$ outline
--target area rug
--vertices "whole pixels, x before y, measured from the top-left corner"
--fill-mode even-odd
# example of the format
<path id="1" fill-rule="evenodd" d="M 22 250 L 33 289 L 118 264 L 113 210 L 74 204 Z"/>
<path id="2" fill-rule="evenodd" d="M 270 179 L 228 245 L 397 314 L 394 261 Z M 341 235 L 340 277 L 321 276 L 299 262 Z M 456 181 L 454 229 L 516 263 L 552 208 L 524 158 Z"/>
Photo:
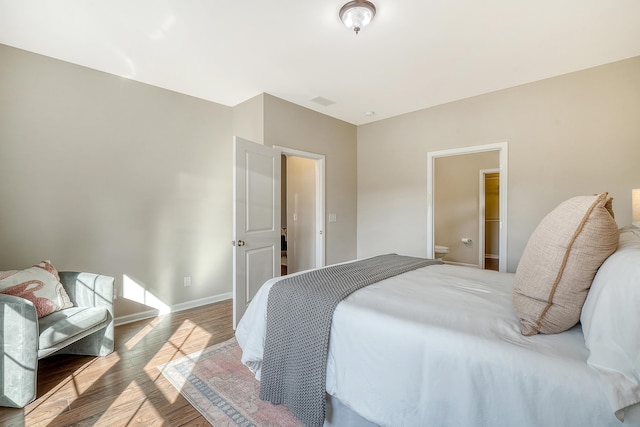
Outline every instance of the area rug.
<path id="1" fill-rule="evenodd" d="M 241 349 L 233 338 L 227 341 L 175 360 L 158 367 L 162 373 L 199 412 L 214 426 L 269 427 L 289 427 L 302 425 L 284 405 L 274 405 L 259 399 L 259 383 L 249 369 L 241 363 Z"/>

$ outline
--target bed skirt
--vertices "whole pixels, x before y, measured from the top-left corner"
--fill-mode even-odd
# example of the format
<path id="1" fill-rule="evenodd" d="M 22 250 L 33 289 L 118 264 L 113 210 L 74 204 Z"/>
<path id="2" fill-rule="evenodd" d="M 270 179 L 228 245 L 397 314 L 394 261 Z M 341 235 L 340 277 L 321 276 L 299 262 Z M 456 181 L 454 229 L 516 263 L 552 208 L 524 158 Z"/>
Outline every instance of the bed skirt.
<path id="1" fill-rule="evenodd" d="M 327 393 L 326 396 L 326 408 L 325 419 L 323 427 L 377 427 L 379 426 L 365 419 L 342 403 L 340 400 Z"/>

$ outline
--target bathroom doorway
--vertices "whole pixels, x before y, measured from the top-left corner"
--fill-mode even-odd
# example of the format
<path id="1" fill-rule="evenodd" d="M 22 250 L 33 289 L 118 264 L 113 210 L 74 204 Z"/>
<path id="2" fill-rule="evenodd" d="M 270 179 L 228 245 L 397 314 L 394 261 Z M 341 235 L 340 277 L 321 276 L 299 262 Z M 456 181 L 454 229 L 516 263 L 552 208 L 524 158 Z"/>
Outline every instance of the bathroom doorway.
<path id="1" fill-rule="evenodd" d="M 479 193 L 478 175 L 480 169 L 490 169 L 494 168 L 499 170 L 499 218 L 498 227 L 499 231 L 498 271 L 507 271 L 507 177 L 508 143 L 498 143 L 431 152 L 427 153 L 427 257 L 434 258 L 436 246 L 441 249 L 446 248 L 448 253 L 444 260 L 448 262 L 480 268 L 483 264 L 479 244 L 485 245 L 479 231 Z M 497 154 L 498 161 L 496 166 L 456 166 L 457 161 L 465 162 L 461 156 L 491 152 Z M 453 204 L 446 206 L 442 204 L 442 198 L 453 200 Z M 458 184 L 465 189 L 459 194 L 453 195 Z M 437 168 L 446 173 L 447 177 L 437 177 Z M 439 228 L 444 234 L 439 236 L 436 230 L 436 220 L 440 223 Z M 467 175 L 471 181 L 462 178 Z M 473 194 L 463 194 L 471 190 Z M 443 226 L 442 221 L 449 223 Z"/>

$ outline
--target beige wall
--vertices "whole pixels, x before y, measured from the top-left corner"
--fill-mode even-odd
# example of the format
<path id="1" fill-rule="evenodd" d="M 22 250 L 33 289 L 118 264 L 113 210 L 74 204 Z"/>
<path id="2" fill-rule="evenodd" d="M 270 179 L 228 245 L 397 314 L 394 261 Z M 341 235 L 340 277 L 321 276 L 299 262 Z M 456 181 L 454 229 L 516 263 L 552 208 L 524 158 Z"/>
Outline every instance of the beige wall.
<path id="1" fill-rule="evenodd" d="M 260 94 L 233 107 L 232 121 L 233 127 L 233 135 L 241 137 L 247 140 L 255 142 L 260 144 L 264 144 L 264 94 Z"/>
<path id="2" fill-rule="evenodd" d="M 465 264 L 480 265 L 479 250 L 479 245 L 483 243 L 479 240 L 480 169 L 499 168 L 499 150 L 487 152 L 436 158 L 434 172 L 434 241 L 436 245 L 446 246 L 450 249 L 444 260 Z M 463 238 L 471 238 L 471 243 L 465 244 L 461 242 Z"/>
<path id="3" fill-rule="evenodd" d="M 356 127 L 264 94 L 231 108 L 2 45 L 0 49 L 0 270 L 26 267 L 48 258 L 61 270 L 84 270 L 115 276 L 119 295 L 115 305 L 116 316 L 127 319 L 151 312 L 154 308 L 178 307 L 231 294 L 232 286 L 232 139 L 235 134 L 260 143 L 275 144 L 326 155 L 327 189 L 327 208 L 338 213 L 339 222 L 326 227 L 327 263 L 354 258 L 356 251 Z M 192 276 L 192 287 L 183 287 L 183 276 Z"/>
<path id="4" fill-rule="evenodd" d="M 117 317 L 147 311 L 155 298 L 168 307 L 231 292 L 232 138 L 234 134 L 268 145 L 276 145 L 326 155 L 326 213 L 336 213 L 337 223 L 326 222 L 326 264 L 387 252 L 422 255 L 426 254 L 426 152 L 509 140 L 509 269 L 513 272 L 530 233 L 549 210 L 571 195 L 608 191 L 615 197 L 614 206 L 620 226 L 631 221 L 630 189 L 640 187 L 640 120 L 640 57 L 428 109 L 357 127 L 265 94 L 231 108 L 1 45 L 0 49 L 0 269 L 24 268 L 43 259 L 50 259 L 62 270 L 87 270 L 114 276 L 120 292 L 125 282 L 146 291 L 147 304 L 120 297 L 115 304 Z M 183 288 L 183 276 L 193 277 L 192 287 Z"/>
<path id="5" fill-rule="evenodd" d="M 640 57 L 430 108 L 358 127 L 358 257 L 387 252 L 395 252 L 419 256 L 426 255 L 426 219 L 427 199 L 426 152 L 507 141 L 509 145 L 508 208 L 508 271 L 514 271 L 530 234 L 543 216 L 565 199 L 575 195 L 608 191 L 614 198 L 614 208 L 619 226 L 626 224 L 631 220 L 630 189 L 640 187 L 640 119 Z"/>
<path id="6" fill-rule="evenodd" d="M 329 264 L 354 259 L 356 255 L 357 184 L 356 163 L 357 148 L 356 143 L 356 126 L 335 119 L 269 95 L 264 94 L 265 126 L 264 144 L 270 146 L 275 145 L 318 154 L 325 155 L 325 213 L 335 213 L 338 221 L 330 223 L 325 217 L 325 263 Z"/>
<path id="7" fill-rule="evenodd" d="M 0 269 L 24 268 L 48 258 L 61 270 L 91 271 L 113 276 L 121 293 L 124 284 L 131 299 L 119 297 L 115 306 L 116 316 L 124 316 L 153 309 L 157 302 L 169 306 L 231 292 L 232 232 L 231 182 L 232 170 L 232 109 L 216 104 L 5 46 L 0 45 L 0 245 Z M 191 276 L 193 285 L 187 289 L 183 286 L 183 276 Z"/>

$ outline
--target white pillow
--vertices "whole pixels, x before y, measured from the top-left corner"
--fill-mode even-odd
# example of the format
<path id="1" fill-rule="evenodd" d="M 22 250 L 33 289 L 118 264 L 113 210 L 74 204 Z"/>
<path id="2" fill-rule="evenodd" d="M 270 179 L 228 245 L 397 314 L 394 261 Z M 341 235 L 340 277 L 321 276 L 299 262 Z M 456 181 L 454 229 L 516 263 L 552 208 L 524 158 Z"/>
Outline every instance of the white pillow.
<path id="1" fill-rule="evenodd" d="M 587 347 L 590 351 L 587 363 L 598 372 L 606 395 L 616 415 L 620 420 L 624 420 L 625 410 L 640 401 L 640 228 L 631 226 L 620 230 L 620 239 L 618 249 L 602 264 L 595 277 L 581 313 L 581 321 Z"/>

